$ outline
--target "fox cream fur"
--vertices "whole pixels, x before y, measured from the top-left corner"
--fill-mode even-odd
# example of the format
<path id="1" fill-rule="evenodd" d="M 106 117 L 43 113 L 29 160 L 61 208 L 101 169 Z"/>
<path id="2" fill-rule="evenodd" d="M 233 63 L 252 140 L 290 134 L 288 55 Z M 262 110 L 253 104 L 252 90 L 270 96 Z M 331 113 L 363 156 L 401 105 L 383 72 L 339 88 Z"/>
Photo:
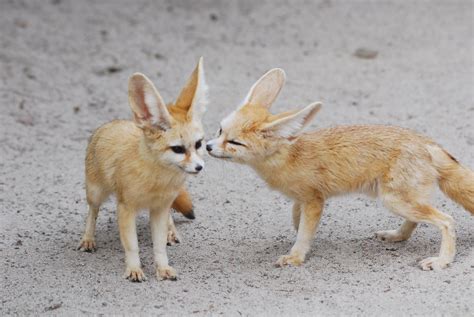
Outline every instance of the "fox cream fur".
<path id="1" fill-rule="evenodd" d="M 129 79 L 129 100 L 133 115 L 134 121 L 113 121 L 98 128 L 91 138 L 86 154 L 86 191 L 89 208 L 85 232 L 80 245 L 80 250 L 89 251 L 95 249 L 94 231 L 100 205 L 111 194 L 115 194 L 117 198 L 118 221 L 121 241 L 125 251 L 126 261 L 125 277 L 133 281 L 141 281 L 145 279 L 140 262 L 135 220 L 137 213 L 142 209 L 149 209 L 154 257 L 157 267 L 157 277 L 163 279 L 176 279 L 176 271 L 169 266 L 166 250 L 166 242 L 175 242 L 178 238 L 169 210 L 172 206 L 181 211 L 190 218 L 194 218 L 190 198 L 184 187 L 186 174 L 196 174 L 205 166 L 202 157 L 204 144 L 201 117 L 205 109 L 207 88 L 204 78 L 202 58 L 198 64 L 176 102 L 167 106 L 149 79 L 142 74 L 136 73 Z"/>
<path id="2" fill-rule="evenodd" d="M 321 103 L 314 103 L 302 109 L 273 115 L 268 111 L 285 82 L 285 73 L 280 69 L 272 69 L 256 82 L 241 105 L 221 122 L 221 127 L 216 138 L 208 142 L 207 149 L 211 156 L 249 165 L 273 188 L 281 192 L 293 200 L 293 221 L 297 234 L 297 239 L 289 254 L 281 257 L 277 262 L 279 266 L 300 265 L 308 252 L 322 214 L 325 200 L 333 196 L 351 192 L 363 192 L 373 196 L 378 196 L 389 210 L 405 219 L 400 229 L 376 232 L 378 238 L 388 241 L 402 241 L 409 238 L 419 223 L 430 223 L 441 231 L 442 239 L 439 256 L 426 258 L 419 263 L 423 270 L 443 269 L 453 261 L 455 254 L 455 231 L 452 217 L 433 207 L 428 200 L 435 183 L 451 198 L 474 215 L 474 172 L 460 164 L 440 146 L 428 138 L 402 128 L 383 126 L 343 126 L 306 133 L 301 132 L 312 120 L 321 107 Z"/>

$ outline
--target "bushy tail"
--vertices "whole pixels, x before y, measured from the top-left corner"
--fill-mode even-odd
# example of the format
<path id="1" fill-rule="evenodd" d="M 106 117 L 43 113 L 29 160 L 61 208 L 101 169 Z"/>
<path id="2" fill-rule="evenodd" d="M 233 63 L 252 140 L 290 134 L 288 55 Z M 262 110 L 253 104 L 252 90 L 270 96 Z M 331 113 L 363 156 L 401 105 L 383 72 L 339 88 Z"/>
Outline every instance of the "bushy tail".
<path id="1" fill-rule="evenodd" d="M 433 163 L 439 174 L 439 185 L 441 190 L 454 201 L 460 204 L 474 216 L 474 172 L 468 168 L 463 166 L 457 162 L 457 160 L 444 150 L 437 146 L 429 146 L 428 150 L 432 158 Z"/>
<path id="2" fill-rule="evenodd" d="M 178 195 L 172 205 L 172 208 L 181 213 L 187 218 L 190 219 L 195 219 L 195 215 L 193 209 L 192 201 L 190 196 L 186 189 L 186 188 L 183 187 L 180 191 Z"/>

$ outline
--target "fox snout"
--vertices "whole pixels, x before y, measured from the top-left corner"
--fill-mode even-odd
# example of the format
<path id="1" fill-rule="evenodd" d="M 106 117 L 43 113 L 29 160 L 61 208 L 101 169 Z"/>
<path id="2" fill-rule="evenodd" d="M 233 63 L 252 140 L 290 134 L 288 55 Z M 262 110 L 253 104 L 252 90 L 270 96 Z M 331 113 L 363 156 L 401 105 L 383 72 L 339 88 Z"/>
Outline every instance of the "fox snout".
<path id="1" fill-rule="evenodd" d="M 196 174 L 200 172 L 203 168 L 203 166 L 199 164 L 197 164 L 193 167 L 195 168 L 185 168 L 185 170 L 187 173 Z"/>
<path id="2" fill-rule="evenodd" d="M 216 144 L 215 140 L 209 140 L 206 145 L 206 149 L 208 153 L 208 154 L 213 155 L 211 154 L 215 154 L 216 150 Z M 212 152 L 214 151 L 214 153 L 210 153 Z"/>
<path id="3" fill-rule="evenodd" d="M 182 168 L 186 173 L 195 174 L 199 173 L 204 167 L 204 161 L 201 159 L 196 155 L 196 157 L 194 158 L 192 158 L 191 162 L 188 163 L 183 166 Z"/>
<path id="4" fill-rule="evenodd" d="M 206 149 L 209 155 L 216 158 L 231 158 L 227 156 L 226 156 L 223 151 L 221 146 L 218 143 L 219 140 L 217 139 L 211 139 L 213 140 L 209 140 L 206 145 Z"/>

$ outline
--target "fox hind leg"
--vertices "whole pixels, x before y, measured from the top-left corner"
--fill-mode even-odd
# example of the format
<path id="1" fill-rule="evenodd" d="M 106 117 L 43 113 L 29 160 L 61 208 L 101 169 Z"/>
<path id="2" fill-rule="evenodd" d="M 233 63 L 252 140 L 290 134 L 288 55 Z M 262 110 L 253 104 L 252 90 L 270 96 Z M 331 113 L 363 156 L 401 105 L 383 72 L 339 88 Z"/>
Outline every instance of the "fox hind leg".
<path id="1" fill-rule="evenodd" d="M 394 242 L 400 242 L 409 239 L 416 228 L 418 223 L 407 220 L 405 220 L 403 224 L 398 229 L 394 230 L 379 231 L 375 233 L 375 236 L 379 239 L 383 241 Z"/>
<path id="2" fill-rule="evenodd" d="M 384 203 L 391 211 L 403 217 L 407 220 L 400 229 L 390 232 L 383 233 L 390 238 L 405 238 L 409 236 L 415 228 L 415 224 L 422 222 L 434 225 L 441 230 L 442 238 L 439 257 L 430 257 L 419 262 L 420 267 L 424 270 L 437 270 L 445 268 L 454 260 L 455 252 L 455 237 L 454 222 L 451 216 L 445 214 L 426 203 L 420 203 L 406 197 L 400 197 L 389 193 L 384 195 Z"/>
<path id="3" fill-rule="evenodd" d="M 454 225 L 454 221 L 452 217 L 443 213 L 435 208 L 428 205 L 418 205 L 416 211 L 426 216 L 425 222 L 433 224 L 441 230 L 442 238 L 440 252 L 438 257 L 430 257 L 420 261 L 420 265 L 423 270 L 438 270 L 446 267 L 454 260 L 455 254 L 455 247 L 456 241 Z"/>
<path id="4" fill-rule="evenodd" d="M 78 247 L 79 250 L 86 252 L 93 252 L 96 250 L 95 235 L 96 222 L 100 207 L 103 202 L 108 196 L 108 195 L 101 186 L 89 183 L 86 183 L 86 190 L 87 200 L 89 207 L 89 209 L 86 221 L 85 231 Z"/>
<path id="5" fill-rule="evenodd" d="M 167 241 L 167 245 L 170 246 L 181 242 L 182 240 L 181 236 L 180 236 L 174 223 L 174 221 L 171 212 L 169 213 L 168 222 L 168 226 Z"/>

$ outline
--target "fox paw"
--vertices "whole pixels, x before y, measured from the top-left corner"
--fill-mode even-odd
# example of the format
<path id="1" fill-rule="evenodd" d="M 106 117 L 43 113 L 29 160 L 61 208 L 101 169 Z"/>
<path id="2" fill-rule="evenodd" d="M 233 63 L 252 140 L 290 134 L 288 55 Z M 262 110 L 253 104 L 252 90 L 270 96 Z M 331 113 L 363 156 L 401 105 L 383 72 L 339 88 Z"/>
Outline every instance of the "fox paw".
<path id="1" fill-rule="evenodd" d="M 169 230 L 167 236 L 167 245 L 170 246 L 180 243 L 182 240 L 180 236 L 177 232 L 178 231 L 173 230 Z"/>
<path id="2" fill-rule="evenodd" d="M 439 257 L 429 257 L 419 262 L 419 264 L 422 269 L 423 270 L 427 271 L 431 270 L 438 271 L 445 268 L 449 265 L 449 262 Z"/>
<path id="3" fill-rule="evenodd" d="M 96 250 L 96 245 L 94 240 L 92 239 L 82 239 L 77 249 L 84 252 L 95 252 Z"/>
<path id="4" fill-rule="evenodd" d="M 275 264 L 276 267 L 295 266 L 300 266 L 303 262 L 304 260 L 305 259 L 298 255 L 283 255 L 285 256 L 281 256 Z"/>
<path id="5" fill-rule="evenodd" d="M 169 280 L 176 281 L 177 279 L 176 271 L 171 267 L 169 266 L 163 266 L 165 267 L 158 268 L 157 271 L 157 278 L 160 280 Z"/>
<path id="6" fill-rule="evenodd" d="M 127 279 L 132 282 L 139 282 L 146 281 L 146 277 L 141 268 L 129 268 L 127 267 L 125 274 L 122 276 L 126 279 Z"/>
<path id="7" fill-rule="evenodd" d="M 376 238 L 382 241 L 393 242 L 398 242 L 405 241 L 407 238 L 401 235 L 398 231 L 399 230 L 388 230 L 384 231 L 379 231 L 375 233 Z"/>

